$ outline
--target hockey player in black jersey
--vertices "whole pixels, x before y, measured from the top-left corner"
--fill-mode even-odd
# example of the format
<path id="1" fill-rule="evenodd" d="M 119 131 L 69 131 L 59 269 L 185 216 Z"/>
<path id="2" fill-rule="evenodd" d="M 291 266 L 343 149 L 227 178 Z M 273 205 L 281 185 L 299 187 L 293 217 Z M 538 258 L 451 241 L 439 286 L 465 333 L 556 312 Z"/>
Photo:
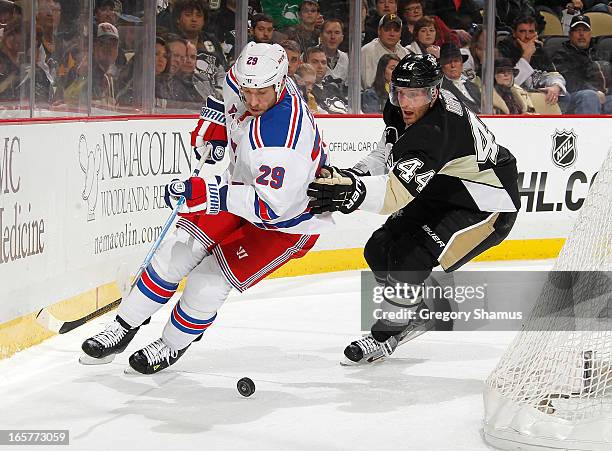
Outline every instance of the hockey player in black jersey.
<path id="1" fill-rule="evenodd" d="M 358 209 L 391 215 L 382 227 L 374 232 L 365 246 L 364 255 L 379 284 L 387 286 L 421 286 L 428 279 L 433 268 L 439 265 L 447 272 L 454 271 L 487 249 L 500 243 L 509 233 L 515 221 L 520 205 L 515 158 L 507 149 L 497 144 L 493 135 L 475 114 L 448 91 L 439 89 L 443 74 L 436 58 L 431 55 L 412 54 L 403 58 L 393 72 L 389 99 L 384 110 L 385 133 L 378 148 L 351 169 L 325 168 L 322 175 L 309 186 L 312 213 L 335 211 L 350 213 Z M 427 308 L 417 289 L 392 298 L 385 297 L 381 306 L 385 315 L 372 326 L 371 334 L 351 343 L 344 352 L 348 364 L 368 363 L 391 354 L 397 346 L 418 334 L 418 329 L 430 327 L 420 319 L 420 311 Z M 417 317 L 413 320 L 388 319 Z"/>

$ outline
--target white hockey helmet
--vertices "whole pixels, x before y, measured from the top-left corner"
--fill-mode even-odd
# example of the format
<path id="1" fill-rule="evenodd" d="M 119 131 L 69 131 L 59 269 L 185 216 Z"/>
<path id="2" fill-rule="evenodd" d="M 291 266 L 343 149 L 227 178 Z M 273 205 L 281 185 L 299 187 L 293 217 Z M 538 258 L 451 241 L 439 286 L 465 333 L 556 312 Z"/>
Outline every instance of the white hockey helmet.
<path id="1" fill-rule="evenodd" d="M 277 44 L 272 44 L 249 42 L 242 51 L 234 65 L 234 74 L 240 87 L 251 88 L 264 88 L 270 86 L 274 86 L 276 96 L 278 101 L 285 85 L 285 81 L 288 73 L 288 58 L 284 48 Z"/>

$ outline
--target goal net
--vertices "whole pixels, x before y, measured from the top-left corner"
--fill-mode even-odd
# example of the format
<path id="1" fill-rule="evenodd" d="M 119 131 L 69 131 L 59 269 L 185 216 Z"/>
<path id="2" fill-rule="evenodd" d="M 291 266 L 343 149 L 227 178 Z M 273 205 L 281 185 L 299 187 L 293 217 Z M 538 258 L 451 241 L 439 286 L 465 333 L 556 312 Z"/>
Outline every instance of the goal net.
<path id="1" fill-rule="evenodd" d="M 574 226 L 541 292 L 534 310 L 487 380 L 484 395 L 485 410 L 484 431 L 485 441 L 496 447 L 509 450 L 542 450 L 546 449 L 579 450 L 612 450 L 612 152 L 611 148 L 591 188 Z"/>

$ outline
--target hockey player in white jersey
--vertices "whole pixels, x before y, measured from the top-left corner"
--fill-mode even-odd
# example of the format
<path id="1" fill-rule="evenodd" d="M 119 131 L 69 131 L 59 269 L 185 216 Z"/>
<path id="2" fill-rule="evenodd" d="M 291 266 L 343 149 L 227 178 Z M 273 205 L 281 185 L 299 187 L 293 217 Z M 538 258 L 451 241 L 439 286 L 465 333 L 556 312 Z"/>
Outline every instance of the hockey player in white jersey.
<path id="1" fill-rule="evenodd" d="M 291 259 L 303 256 L 315 243 L 319 232 L 333 224 L 330 214 L 314 215 L 308 209 L 307 185 L 317 176 L 327 157 L 317 125 L 294 84 L 287 76 L 288 62 L 284 49 L 278 45 L 248 43 L 226 76 L 223 103 L 209 98 L 192 135 L 192 145 L 200 158 L 211 147 L 215 154 L 221 154 L 226 146 L 231 155 L 229 169 L 219 177 L 192 177 L 184 181 L 174 180 L 166 186 L 166 202 L 172 209 L 183 195 L 186 199 L 186 209 L 182 212 L 176 228 L 164 241 L 132 291 L 120 305 L 116 319 L 103 331 L 83 342 L 83 363 L 106 363 L 127 347 L 141 325 L 171 298 L 183 277 L 188 276 L 183 294 L 175 306 L 160 338 L 130 356 L 129 363 L 136 371 L 147 374 L 155 373 L 174 363 L 186 350 L 215 320 L 217 312 L 233 288 L 243 292 Z"/>

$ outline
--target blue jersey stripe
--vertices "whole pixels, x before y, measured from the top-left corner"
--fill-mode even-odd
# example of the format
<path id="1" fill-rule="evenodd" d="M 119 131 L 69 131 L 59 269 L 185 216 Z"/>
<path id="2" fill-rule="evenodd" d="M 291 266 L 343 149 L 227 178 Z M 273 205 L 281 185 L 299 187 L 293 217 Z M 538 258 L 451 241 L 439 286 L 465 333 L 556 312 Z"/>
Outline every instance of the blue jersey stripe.
<path id="1" fill-rule="evenodd" d="M 294 218 L 285 221 L 281 221 L 274 223 L 253 223 L 258 227 L 263 229 L 278 228 L 289 228 L 297 225 L 312 218 L 313 218 L 313 213 L 306 212 Z"/>

